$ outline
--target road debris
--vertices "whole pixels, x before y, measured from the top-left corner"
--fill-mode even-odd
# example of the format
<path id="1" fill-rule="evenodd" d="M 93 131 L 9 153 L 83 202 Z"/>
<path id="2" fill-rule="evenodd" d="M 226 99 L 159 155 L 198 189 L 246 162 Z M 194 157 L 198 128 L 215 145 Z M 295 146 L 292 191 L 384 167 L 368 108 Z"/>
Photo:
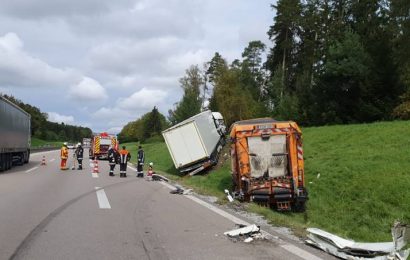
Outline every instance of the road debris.
<path id="1" fill-rule="evenodd" d="M 314 246 L 328 253 L 343 259 L 355 260 L 364 259 L 391 260 L 403 260 L 407 259 L 410 253 L 410 249 L 402 250 L 406 245 L 410 239 L 410 226 L 396 222 L 392 228 L 392 232 L 393 242 L 374 243 L 362 243 L 351 240 L 347 240 L 322 230 L 315 228 L 308 228 L 307 230 L 308 234 L 307 244 Z"/>
<path id="2" fill-rule="evenodd" d="M 191 189 L 186 189 L 186 190 L 182 187 L 178 185 L 175 185 L 175 187 L 176 189 L 169 192 L 172 194 L 188 195 L 192 193 L 193 190 Z"/>
<path id="3" fill-rule="evenodd" d="M 227 199 L 228 197 L 229 202 L 233 202 L 235 200 L 233 198 L 227 189 L 224 190 L 225 194 L 227 194 Z"/>
<path id="4" fill-rule="evenodd" d="M 240 228 L 225 232 L 224 235 L 228 236 L 230 238 L 235 242 L 242 241 L 246 243 L 249 243 L 257 239 L 265 239 L 261 232 L 260 228 L 261 227 L 254 224 L 247 226 L 239 224 L 236 225 Z"/>
<path id="5" fill-rule="evenodd" d="M 153 173 L 151 177 L 152 177 L 152 181 L 162 181 L 169 182 L 169 179 L 161 175 L 154 173 Z"/>

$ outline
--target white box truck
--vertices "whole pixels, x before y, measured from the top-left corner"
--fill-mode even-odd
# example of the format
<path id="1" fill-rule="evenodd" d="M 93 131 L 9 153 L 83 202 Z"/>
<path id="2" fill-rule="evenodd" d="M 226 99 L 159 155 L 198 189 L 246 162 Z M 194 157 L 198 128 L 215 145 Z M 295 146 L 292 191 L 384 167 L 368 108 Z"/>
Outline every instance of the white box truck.
<path id="1" fill-rule="evenodd" d="M 163 131 L 162 133 L 176 169 L 183 173 L 190 172 L 191 176 L 201 171 L 206 168 L 216 164 L 218 160 L 219 153 L 225 143 L 225 139 L 226 127 L 222 115 L 218 112 L 212 112 L 208 110 L 183 121 Z"/>

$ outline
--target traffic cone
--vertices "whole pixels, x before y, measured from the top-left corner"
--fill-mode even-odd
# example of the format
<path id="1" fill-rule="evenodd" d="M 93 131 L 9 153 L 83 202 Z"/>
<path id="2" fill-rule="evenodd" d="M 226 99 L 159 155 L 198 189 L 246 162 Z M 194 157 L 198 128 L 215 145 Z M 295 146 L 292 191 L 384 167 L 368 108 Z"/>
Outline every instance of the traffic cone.
<path id="1" fill-rule="evenodd" d="M 99 173 L 98 166 L 98 162 L 95 158 L 94 163 L 93 173 Z"/>
<path id="2" fill-rule="evenodd" d="M 44 165 L 45 167 L 46 163 L 45 156 L 43 156 L 42 160 L 41 165 Z"/>

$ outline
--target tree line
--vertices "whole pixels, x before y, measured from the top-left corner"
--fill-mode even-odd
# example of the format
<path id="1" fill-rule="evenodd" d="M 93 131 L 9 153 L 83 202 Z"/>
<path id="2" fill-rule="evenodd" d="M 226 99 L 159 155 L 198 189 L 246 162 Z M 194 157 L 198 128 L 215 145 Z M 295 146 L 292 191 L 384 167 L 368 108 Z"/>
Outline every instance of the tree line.
<path id="1" fill-rule="evenodd" d="M 271 8 L 277 12 L 272 24 L 266 30 L 273 47 L 269 48 L 259 40 L 249 42 L 239 57 L 230 63 L 218 52 L 201 67 L 197 65 L 191 65 L 179 82 L 183 92 L 183 98 L 169 110 L 167 118 L 170 124 L 175 124 L 206 109 L 221 112 L 228 126 L 235 121 L 258 117 L 272 117 L 278 120 L 293 120 L 305 126 L 358 123 L 398 119 L 410 119 L 410 0 L 278 0 Z"/>
<path id="2" fill-rule="evenodd" d="M 315 125 L 357 123 L 399 118 L 410 119 L 410 1 L 402 0 L 393 1 L 381 0 L 305 0 L 279 0 L 276 5 L 270 5 L 276 12 L 273 24 L 266 30 L 273 47 L 268 49 L 261 41 L 251 41 L 244 49 L 240 58 L 233 60 L 230 64 L 218 51 L 201 69 L 197 66 L 191 66 L 180 82 L 184 92 L 182 99 L 169 113 L 169 122 L 176 123 L 199 112 L 206 107 L 223 113 L 228 125 L 238 120 L 268 116 L 281 120 L 295 120 L 304 125 Z"/>
<path id="3" fill-rule="evenodd" d="M 78 142 L 82 140 L 82 138 L 89 138 L 92 134 L 92 130 L 89 128 L 77 126 L 69 125 L 62 123 L 57 123 L 48 121 L 48 114 L 43 112 L 38 108 L 29 104 L 27 104 L 16 98 L 12 96 L 7 95 L 3 94 L 4 97 L 12 102 L 31 115 L 31 132 L 32 136 L 41 139 L 49 141 L 61 141 Z"/>

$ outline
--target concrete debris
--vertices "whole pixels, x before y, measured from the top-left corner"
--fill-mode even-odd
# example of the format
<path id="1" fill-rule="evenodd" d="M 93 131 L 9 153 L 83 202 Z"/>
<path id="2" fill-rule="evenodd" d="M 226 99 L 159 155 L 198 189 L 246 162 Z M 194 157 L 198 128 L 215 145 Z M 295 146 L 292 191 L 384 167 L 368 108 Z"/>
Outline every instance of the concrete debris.
<path id="1" fill-rule="evenodd" d="M 250 243 L 256 239 L 265 239 L 260 230 L 260 227 L 254 224 L 247 226 L 238 224 L 239 227 L 240 228 L 225 232 L 224 235 L 228 236 L 230 238 L 235 242 L 240 241 L 242 241 L 246 243 Z"/>
<path id="2" fill-rule="evenodd" d="M 392 232 L 393 242 L 376 243 L 361 243 L 351 240 L 347 240 L 322 230 L 315 228 L 307 228 L 308 235 L 307 243 L 320 249 L 328 253 L 343 259 L 354 260 L 366 259 L 379 260 L 406 260 L 410 254 L 410 249 L 402 250 L 410 240 L 410 226 L 396 222 L 392 228 Z"/>
<path id="3" fill-rule="evenodd" d="M 253 238 L 251 237 L 249 237 L 244 240 L 245 243 L 249 243 L 253 241 Z"/>
<path id="4" fill-rule="evenodd" d="M 235 200 L 233 198 L 227 189 L 224 190 L 225 194 L 227 194 L 227 199 L 228 197 L 229 202 L 233 202 Z"/>

